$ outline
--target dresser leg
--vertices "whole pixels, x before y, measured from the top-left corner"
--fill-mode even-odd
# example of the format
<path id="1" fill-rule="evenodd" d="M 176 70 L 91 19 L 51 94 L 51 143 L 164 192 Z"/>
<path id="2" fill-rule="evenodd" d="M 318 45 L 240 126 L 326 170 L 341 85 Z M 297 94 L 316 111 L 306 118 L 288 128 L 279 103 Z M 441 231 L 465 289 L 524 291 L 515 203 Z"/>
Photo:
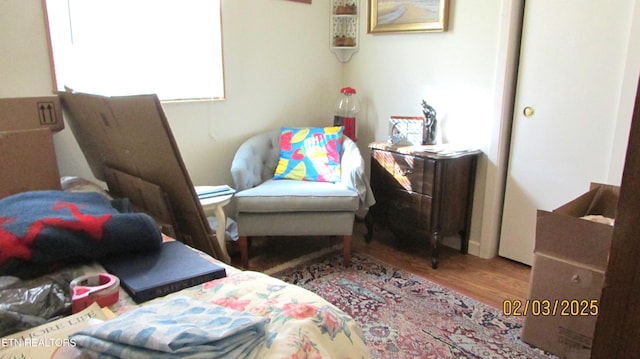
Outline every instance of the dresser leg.
<path id="1" fill-rule="evenodd" d="M 373 237 L 374 225 L 374 219 L 372 213 L 371 215 L 371 210 L 365 215 L 364 222 L 365 220 L 365 225 L 367 229 L 367 234 L 366 232 L 365 237 L 366 243 L 370 243 Z"/>
<path id="2" fill-rule="evenodd" d="M 431 238 L 431 257 L 432 267 L 433 269 L 437 269 L 439 264 L 439 249 L 438 244 L 439 246 L 440 233 L 438 232 L 433 232 Z"/>
<path id="3" fill-rule="evenodd" d="M 467 231 L 462 231 L 458 234 L 460 234 L 461 240 L 461 250 L 460 250 L 462 254 L 468 254 L 469 236 Z"/>

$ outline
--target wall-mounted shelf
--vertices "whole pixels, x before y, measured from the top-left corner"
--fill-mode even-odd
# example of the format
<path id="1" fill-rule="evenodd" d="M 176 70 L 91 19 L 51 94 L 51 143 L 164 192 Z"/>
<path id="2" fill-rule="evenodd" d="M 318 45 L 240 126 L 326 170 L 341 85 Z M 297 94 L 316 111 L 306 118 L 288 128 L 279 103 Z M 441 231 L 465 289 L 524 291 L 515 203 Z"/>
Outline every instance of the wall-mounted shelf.
<path id="1" fill-rule="evenodd" d="M 330 49 L 336 56 L 340 62 L 348 62 L 354 53 L 358 51 L 359 45 L 359 28 L 358 24 L 360 7 L 359 6 L 359 0 L 332 0 L 331 30 L 330 43 Z"/>

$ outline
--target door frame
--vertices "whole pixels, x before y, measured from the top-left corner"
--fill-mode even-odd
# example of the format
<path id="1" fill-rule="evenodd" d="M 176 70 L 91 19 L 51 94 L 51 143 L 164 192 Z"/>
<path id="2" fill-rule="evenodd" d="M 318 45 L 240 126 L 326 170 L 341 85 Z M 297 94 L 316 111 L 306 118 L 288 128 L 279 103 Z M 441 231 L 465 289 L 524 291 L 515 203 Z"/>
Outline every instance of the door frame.
<path id="1" fill-rule="evenodd" d="M 498 32 L 498 51 L 496 55 L 496 70 L 494 80 L 494 110 L 492 124 L 492 137 L 485 157 L 480 159 L 493 164 L 478 166 L 479 170 L 485 167 L 486 173 L 478 173 L 477 178 L 485 178 L 484 192 L 476 191 L 474 203 L 482 203 L 482 207 L 475 210 L 481 211 L 480 238 L 477 242 L 472 239 L 469 245 L 469 252 L 486 259 L 497 256 L 500 236 L 503 206 L 510 146 L 511 130 L 513 119 L 517 79 L 525 0 L 501 0 L 501 21 Z"/>

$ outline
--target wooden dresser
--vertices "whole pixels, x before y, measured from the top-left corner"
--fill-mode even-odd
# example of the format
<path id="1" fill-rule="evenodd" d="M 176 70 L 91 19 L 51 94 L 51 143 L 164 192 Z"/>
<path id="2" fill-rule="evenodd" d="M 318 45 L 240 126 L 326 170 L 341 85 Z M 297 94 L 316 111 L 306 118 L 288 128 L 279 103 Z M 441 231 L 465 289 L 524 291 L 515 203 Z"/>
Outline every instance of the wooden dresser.
<path id="1" fill-rule="evenodd" d="M 368 145 L 371 152 L 371 186 L 377 202 L 371 209 L 367 217 L 367 241 L 372 239 L 374 224 L 386 226 L 401 240 L 405 238 L 430 239 L 432 267 L 437 268 L 439 263 L 438 248 L 441 238 L 445 236 L 461 235 L 461 253 L 467 253 L 468 245 L 476 167 L 479 151 L 456 150 L 445 145 L 435 146 L 398 146 L 390 145 L 385 142 L 375 142 Z"/>

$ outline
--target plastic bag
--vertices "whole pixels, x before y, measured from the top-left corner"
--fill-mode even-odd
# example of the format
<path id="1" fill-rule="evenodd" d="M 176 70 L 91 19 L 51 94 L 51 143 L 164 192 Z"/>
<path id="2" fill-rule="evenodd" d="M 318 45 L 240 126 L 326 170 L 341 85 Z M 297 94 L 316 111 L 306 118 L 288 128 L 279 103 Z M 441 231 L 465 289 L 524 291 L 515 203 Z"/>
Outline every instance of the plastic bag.
<path id="1" fill-rule="evenodd" d="M 77 273 L 66 270 L 28 280 L 21 280 L 16 277 L 8 276 L 0 276 L 0 337 L 43 324 L 54 319 L 71 314 L 71 300 L 69 284 Z"/>

